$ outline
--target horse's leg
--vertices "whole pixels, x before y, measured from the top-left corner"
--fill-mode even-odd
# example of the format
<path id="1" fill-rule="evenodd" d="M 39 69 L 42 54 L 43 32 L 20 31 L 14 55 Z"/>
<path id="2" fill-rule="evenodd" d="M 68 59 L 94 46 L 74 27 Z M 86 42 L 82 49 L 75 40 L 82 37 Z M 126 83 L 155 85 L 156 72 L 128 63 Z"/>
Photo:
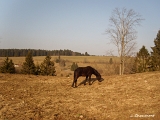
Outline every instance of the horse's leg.
<path id="1" fill-rule="evenodd" d="M 91 83 L 91 75 L 89 75 L 89 85 L 93 85 Z"/>
<path id="2" fill-rule="evenodd" d="M 75 81 L 75 87 L 77 87 L 77 81 L 78 77 Z"/>
<path id="3" fill-rule="evenodd" d="M 88 78 L 88 77 L 87 75 L 86 78 L 84 82 L 84 84 L 85 86 Z"/>
<path id="4" fill-rule="evenodd" d="M 74 71 L 74 76 L 73 80 L 72 87 L 74 87 L 75 83 L 77 80 L 77 76 L 75 72 Z"/>
<path id="5" fill-rule="evenodd" d="M 73 80 L 72 87 L 77 87 L 77 78 Z"/>
<path id="6" fill-rule="evenodd" d="M 74 87 L 75 79 L 73 79 L 72 87 Z"/>

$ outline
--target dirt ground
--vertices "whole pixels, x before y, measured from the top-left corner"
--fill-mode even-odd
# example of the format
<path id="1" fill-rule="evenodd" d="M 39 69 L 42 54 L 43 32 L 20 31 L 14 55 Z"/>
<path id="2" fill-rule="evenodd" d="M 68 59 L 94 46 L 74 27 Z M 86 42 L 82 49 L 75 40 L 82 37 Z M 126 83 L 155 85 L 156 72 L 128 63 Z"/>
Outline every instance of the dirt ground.
<path id="1" fill-rule="evenodd" d="M 72 88 L 71 86 L 73 78 L 71 77 L 58 77 L 26 75 L 22 75 L 0 74 L 0 120 L 147 120 L 160 120 L 160 72 L 148 72 L 150 73 L 135 74 L 131 75 L 115 76 L 102 76 L 105 80 L 101 82 L 95 81 L 92 85 L 88 85 L 84 86 L 83 84 L 78 86 L 78 88 Z M 86 78 L 82 77 L 81 76 L 78 80 L 78 85 Z M 95 78 L 94 74 L 92 77 Z"/>

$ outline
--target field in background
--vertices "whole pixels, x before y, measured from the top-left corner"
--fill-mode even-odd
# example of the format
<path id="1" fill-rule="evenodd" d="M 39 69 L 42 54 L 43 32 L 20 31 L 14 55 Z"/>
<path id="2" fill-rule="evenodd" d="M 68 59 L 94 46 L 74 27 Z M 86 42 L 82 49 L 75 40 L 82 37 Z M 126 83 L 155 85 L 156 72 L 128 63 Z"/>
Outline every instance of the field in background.
<path id="1" fill-rule="evenodd" d="M 60 58 L 70 62 L 78 62 L 78 63 L 82 62 L 80 63 L 85 62 L 109 62 L 109 59 L 112 58 L 116 63 L 118 59 L 118 57 L 110 56 L 60 56 Z M 12 59 L 15 64 L 19 64 L 24 62 L 25 61 L 25 57 L 8 57 Z M 40 63 L 44 60 L 45 56 L 35 56 L 37 57 L 33 57 L 35 63 L 38 63 L 36 62 Z M 54 60 L 59 57 L 57 56 L 51 56 L 53 61 Z M 1 62 L 7 57 L 0 57 L 0 62 Z"/>
<path id="2" fill-rule="evenodd" d="M 59 120 L 147 120 L 160 120 L 160 72 L 150 72 L 146 73 L 118 76 L 119 75 L 108 76 L 103 76 L 104 80 L 101 82 L 95 81 L 91 86 L 89 85 L 84 86 L 83 84 L 78 86 L 78 88 L 72 88 L 71 86 L 73 79 L 72 77 L 44 76 L 27 75 L 17 74 L 0 74 L 0 120 Z M 78 80 L 78 84 L 84 81 L 85 77 L 80 77 Z"/>
<path id="3" fill-rule="evenodd" d="M 73 73 L 70 69 L 73 62 L 75 62 L 77 63 L 79 67 L 88 66 L 90 65 L 91 66 L 98 70 L 102 75 L 114 75 L 119 73 L 119 59 L 118 57 L 110 56 L 61 56 L 60 58 L 66 61 L 66 66 L 60 66 L 59 63 L 55 63 L 56 72 L 57 76 L 69 76 L 73 74 Z M 16 68 L 19 73 L 20 70 L 22 65 L 25 60 L 25 57 L 10 57 L 10 59 L 12 59 L 14 63 L 19 65 L 19 68 Z M 36 57 L 33 57 L 35 64 L 41 64 L 45 58 L 45 56 L 40 56 Z M 129 72 L 130 70 L 132 64 L 130 64 L 131 62 L 131 60 L 129 60 L 129 63 L 126 68 L 129 68 Z M 4 62 L 5 57 L 0 57 L 0 63 L 2 64 L 3 60 Z M 58 56 L 52 56 L 52 60 L 54 60 L 54 62 L 57 58 L 58 60 Z M 113 64 L 110 64 L 109 61 L 112 57 Z"/>

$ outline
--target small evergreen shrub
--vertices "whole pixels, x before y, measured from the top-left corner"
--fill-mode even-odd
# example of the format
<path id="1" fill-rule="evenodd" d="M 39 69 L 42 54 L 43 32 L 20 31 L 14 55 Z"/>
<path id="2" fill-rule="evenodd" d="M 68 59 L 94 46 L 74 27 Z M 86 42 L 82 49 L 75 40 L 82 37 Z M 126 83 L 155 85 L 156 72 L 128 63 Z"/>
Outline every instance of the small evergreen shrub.
<path id="1" fill-rule="evenodd" d="M 74 62 L 73 63 L 71 66 L 71 71 L 73 71 L 78 68 L 78 64 Z"/>
<path id="2" fill-rule="evenodd" d="M 10 61 L 8 57 L 4 60 L 4 63 L 2 67 L 0 68 L 0 72 L 5 73 L 15 73 L 15 69 L 14 64 L 11 58 Z"/>
<path id="3" fill-rule="evenodd" d="M 51 56 L 46 56 L 45 60 L 41 63 L 40 68 L 40 74 L 42 75 L 46 75 L 55 76 L 56 74 L 54 73 L 56 73 L 54 65 L 54 63 L 55 62 L 51 61 Z"/>
<path id="4" fill-rule="evenodd" d="M 29 51 L 25 59 L 25 61 L 22 66 L 22 73 L 25 74 L 35 74 L 35 71 L 36 69 L 32 55 L 33 54 Z"/>

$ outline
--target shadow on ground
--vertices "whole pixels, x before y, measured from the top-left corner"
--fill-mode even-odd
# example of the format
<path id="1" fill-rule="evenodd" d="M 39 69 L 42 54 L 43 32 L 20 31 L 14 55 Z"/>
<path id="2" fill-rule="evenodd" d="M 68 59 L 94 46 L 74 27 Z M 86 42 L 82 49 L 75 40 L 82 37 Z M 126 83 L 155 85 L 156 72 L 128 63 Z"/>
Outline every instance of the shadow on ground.
<path id="1" fill-rule="evenodd" d="M 91 78 L 90 82 L 91 80 L 91 85 L 96 81 L 101 82 L 105 80 L 103 79 L 102 77 L 100 81 L 96 78 Z M 87 79 L 84 80 L 80 83 L 77 85 L 79 86 L 83 84 L 84 85 L 86 85 L 84 84 L 88 82 L 89 85 L 89 79 L 85 80 Z"/>

